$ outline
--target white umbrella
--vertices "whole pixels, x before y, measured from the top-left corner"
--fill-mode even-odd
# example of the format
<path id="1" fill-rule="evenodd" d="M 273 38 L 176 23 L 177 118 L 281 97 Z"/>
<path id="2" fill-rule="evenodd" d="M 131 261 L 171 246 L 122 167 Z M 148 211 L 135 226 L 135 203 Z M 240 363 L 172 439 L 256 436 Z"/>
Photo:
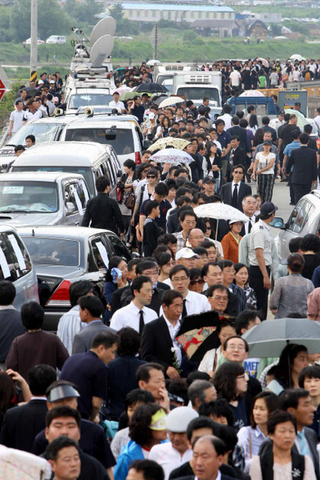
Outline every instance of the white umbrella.
<path id="1" fill-rule="evenodd" d="M 178 103 L 184 103 L 186 100 L 178 96 L 171 96 L 161 101 L 160 105 L 159 103 L 159 108 L 162 108 L 177 104 Z"/>
<path id="2" fill-rule="evenodd" d="M 152 66 L 161 64 L 161 62 L 160 61 L 155 59 L 153 59 L 149 60 L 146 64 L 148 66 Z"/>
<path id="3" fill-rule="evenodd" d="M 257 61 L 261 61 L 263 66 L 267 68 L 269 67 L 269 62 L 265 59 L 261 57 L 257 58 Z"/>
<path id="4" fill-rule="evenodd" d="M 291 55 L 290 59 L 294 61 L 296 60 L 300 61 L 305 60 L 307 60 L 299 54 L 294 54 L 292 55 Z"/>
<path id="5" fill-rule="evenodd" d="M 238 96 L 240 97 L 265 97 L 265 95 L 261 92 L 257 90 L 247 90 L 245 91 Z"/>
<path id="6" fill-rule="evenodd" d="M 175 163 L 186 164 L 188 165 L 194 161 L 193 159 L 187 152 L 180 150 L 172 148 L 166 148 L 161 150 L 155 154 L 151 156 L 149 160 L 153 160 L 159 163 Z"/>
<path id="7" fill-rule="evenodd" d="M 219 220 L 229 220 L 247 222 L 249 218 L 243 213 L 237 209 L 231 206 L 226 204 L 216 203 L 208 203 L 206 204 L 200 205 L 194 208 L 194 212 L 198 217 L 207 218 L 211 218 Z"/>
<path id="8" fill-rule="evenodd" d="M 188 140 L 183 139 L 169 136 L 170 137 L 165 137 L 158 140 L 148 148 L 148 151 L 152 152 L 159 149 L 162 150 L 170 147 L 174 149 L 180 150 L 184 150 L 186 146 L 192 143 Z"/>

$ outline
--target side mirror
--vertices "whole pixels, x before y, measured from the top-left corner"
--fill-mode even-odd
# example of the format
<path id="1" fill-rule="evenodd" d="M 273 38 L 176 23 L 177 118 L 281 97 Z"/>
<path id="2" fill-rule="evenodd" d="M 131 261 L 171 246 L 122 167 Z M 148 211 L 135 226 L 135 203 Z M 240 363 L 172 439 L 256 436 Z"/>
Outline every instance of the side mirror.
<path id="1" fill-rule="evenodd" d="M 76 209 L 75 205 L 71 202 L 66 201 L 66 204 L 67 214 L 73 214 Z"/>
<path id="2" fill-rule="evenodd" d="M 280 229 L 285 227 L 285 224 L 282 218 L 280 217 L 274 217 L 273 221 L 269 225 L 275 228 L 280 228 Z"/>

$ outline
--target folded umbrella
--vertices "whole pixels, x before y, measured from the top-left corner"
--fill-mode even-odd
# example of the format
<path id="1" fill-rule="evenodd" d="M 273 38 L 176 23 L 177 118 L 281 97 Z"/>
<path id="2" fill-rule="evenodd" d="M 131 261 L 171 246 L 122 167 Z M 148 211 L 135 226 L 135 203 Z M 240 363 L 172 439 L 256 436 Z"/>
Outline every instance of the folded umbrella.
<path id="1" fill-rule="evenodd" d="M 220 342 L 216 329 L 220 322 L 218 313 L 214 311 L 210 311 L 200 314 L 191 315 L 184 318 L 176 338 L 178 342 L 182 347 L 187 355 L 189 360 L 197 361 L 201 361 L 206 352 L 214 348 L 219 348 Z"/>

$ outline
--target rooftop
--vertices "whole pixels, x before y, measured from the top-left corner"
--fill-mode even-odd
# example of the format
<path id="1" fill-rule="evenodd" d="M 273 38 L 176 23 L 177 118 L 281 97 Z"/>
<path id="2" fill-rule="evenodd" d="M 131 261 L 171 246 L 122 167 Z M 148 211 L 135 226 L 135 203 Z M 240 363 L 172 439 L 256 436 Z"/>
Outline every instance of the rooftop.
<path id="1" fill-rule="evenodd" d="M 123 3 L 122 6 L 123 10 L 139 10 L 143 9 L 148 10 L 156 10 L 163 9 L 161 10 L 181 11 L 185 10 L 186 11 L 192 11 L 215 12 L 234 12 L 234 10 L 227 6 L 205 5 L 176 4 L 156 3 L 146 3 L 140 2 L 142 3 Z"/>

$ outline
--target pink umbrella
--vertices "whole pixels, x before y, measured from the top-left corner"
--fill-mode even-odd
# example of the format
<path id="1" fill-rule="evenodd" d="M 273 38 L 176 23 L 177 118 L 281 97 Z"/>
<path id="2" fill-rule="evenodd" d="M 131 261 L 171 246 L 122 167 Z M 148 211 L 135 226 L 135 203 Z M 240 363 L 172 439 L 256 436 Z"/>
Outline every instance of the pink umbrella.
<path id="1" fill-rule="evenodd" d="M 261 61 L 263 66 L 267 68 L 269 67 L 269 62 L 265 59 L 260 57 L 256 59 L 258 60 L 256 61 Z"/>
<path id="2" fill-rule="evenodd" d="M 127 91 L 129 91 L 132 89 L 126 86 L 127 85 L 123 85 L 121 86 L 115 90 L 115 91 L 119 93 L 120 96 L 123 92 Z"/>

